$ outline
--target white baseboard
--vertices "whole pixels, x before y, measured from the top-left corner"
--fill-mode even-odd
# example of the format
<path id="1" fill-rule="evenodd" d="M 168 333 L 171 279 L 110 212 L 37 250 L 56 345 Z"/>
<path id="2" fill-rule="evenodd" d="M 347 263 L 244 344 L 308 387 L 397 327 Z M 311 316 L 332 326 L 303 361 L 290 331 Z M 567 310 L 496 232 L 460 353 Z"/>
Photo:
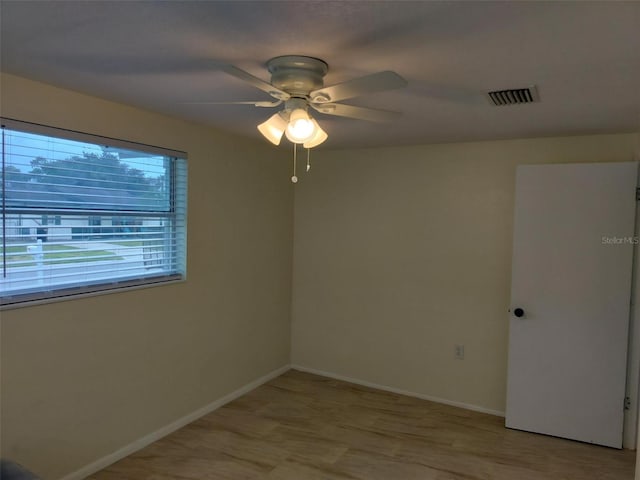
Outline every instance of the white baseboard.
<path id="1" fill-rule="evenodd" d="M 479 406 L 445 399 L 408 391 L 357 379 L 329 372 L 306 367 L 299 365 L 292 364 L 291 368 L 299 371 L 306 372 L 347 382 L 363 386 L 421 399 L 452 406 L 497 416 L 504 417 L 505 413 L 502 411 L 494 410 Z"/>
<path id="2" fill-rule="evenodd" d="M 61 480 L 82 480 L 104 468 L 162 438 L 207 414 L 219 408 L 265 383 L 281 375 L 291 369 L 290 365 L 286 365 L 255 380 L 211 403 L 127 445 L 106 456 L 99 459 L 63 477 Z"/>

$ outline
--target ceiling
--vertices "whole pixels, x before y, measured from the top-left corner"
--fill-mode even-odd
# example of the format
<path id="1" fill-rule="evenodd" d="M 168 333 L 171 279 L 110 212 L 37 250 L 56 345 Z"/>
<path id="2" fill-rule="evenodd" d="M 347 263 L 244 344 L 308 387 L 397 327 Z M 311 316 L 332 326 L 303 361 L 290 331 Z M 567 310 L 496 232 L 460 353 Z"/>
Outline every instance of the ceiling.
<path id="1" fill-rule="evenodd" d="M 190 105 L 185 102 L 204 101 L 270 100 L 270 96 L 217 69 L 216 64 L 230 63 L 268 81 L 265 62 L 272 57 L 291 54 L 318 57 L 329 63 L 325 86 L 383 70 L 393 70 L 408 80 L 407 88 L 350 99 L 343 103 L 404 112 L 400 120 L 385 124 L 313 114 L 330 137 L 320 148 L 366 147 L 562 135 L 640 131 L 640 1 L 616 2 L 338 1 L 16 1 L 0 0 L 1 68 L 6 72 L 211 126 L 257 139 L 262 138 L 255 127 L 275 111 L 246 105 Z M 534 104 L 494 107 L 485 98 L 486 91 L 537 85 L 541 101 Z"/>

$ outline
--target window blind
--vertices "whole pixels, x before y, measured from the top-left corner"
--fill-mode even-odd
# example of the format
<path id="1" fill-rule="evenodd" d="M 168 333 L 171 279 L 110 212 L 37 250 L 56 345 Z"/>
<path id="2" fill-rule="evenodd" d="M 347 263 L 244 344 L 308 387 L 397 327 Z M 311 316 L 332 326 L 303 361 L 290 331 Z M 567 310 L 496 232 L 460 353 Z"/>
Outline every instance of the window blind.
<path id="1" fill-rule="evenodd" d="M 0 280 L 0 305 L 15 305 L 29 301 L 59 298 L 77 294 L 153 284 L 184 278 L 186 271 L 186 196 L 187 174 L 186 155 L 175 157 L 175 152 L 133 144 L 87 135 L 86 140 L 79 134 L 42 127 L 29 129 L 29 125 L 3 124 L 2 135 L 1 195 L 2 205 L 2 276 Z"/>

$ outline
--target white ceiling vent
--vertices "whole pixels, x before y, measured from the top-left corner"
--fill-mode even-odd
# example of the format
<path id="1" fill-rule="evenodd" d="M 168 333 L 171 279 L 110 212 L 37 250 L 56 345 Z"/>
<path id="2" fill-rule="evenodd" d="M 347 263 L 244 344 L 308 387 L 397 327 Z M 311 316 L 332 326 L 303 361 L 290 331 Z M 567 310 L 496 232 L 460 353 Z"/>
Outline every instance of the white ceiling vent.
<path id="1" fill-rule="evenodd" d="M 539 102 L 539 97 L 536 85 L 524 88 L 500 90 L 488 92 L 487 97 L 491 104 L 497 106 L 512 105 Z"/>

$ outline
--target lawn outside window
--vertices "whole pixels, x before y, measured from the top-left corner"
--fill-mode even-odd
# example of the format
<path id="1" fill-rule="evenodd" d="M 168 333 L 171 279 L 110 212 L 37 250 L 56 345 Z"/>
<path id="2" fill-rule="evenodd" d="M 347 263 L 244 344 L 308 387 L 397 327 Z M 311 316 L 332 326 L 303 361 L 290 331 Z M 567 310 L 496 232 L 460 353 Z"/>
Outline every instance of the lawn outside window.
<path id="1" fill-rule="evenodd" d="M 3 118 L 1 134 L 0 207 L 2 224 L 0 234 L 0 306 L 5 308 L 39 302 L 70 298 L 77 295 L 152 285 L 184 279 L 186 274 L 186 153 L 22 122 Z"/>

